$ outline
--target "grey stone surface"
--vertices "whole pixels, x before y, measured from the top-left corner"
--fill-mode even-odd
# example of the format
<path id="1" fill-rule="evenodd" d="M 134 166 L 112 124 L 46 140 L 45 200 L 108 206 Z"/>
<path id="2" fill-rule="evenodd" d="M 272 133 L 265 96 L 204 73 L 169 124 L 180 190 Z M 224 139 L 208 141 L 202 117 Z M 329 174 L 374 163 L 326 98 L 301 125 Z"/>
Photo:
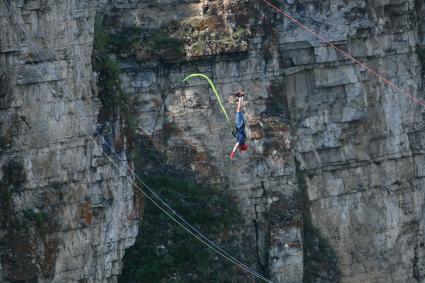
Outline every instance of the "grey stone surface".
<path id="1" fill-rule="evenodd" d="M 423 142 L 411 137 L 423 136 L 423 108 L 402 94 L 381 82 L 362 68 L 336 55 L 328 47 L 318 46 L 315 50 L 316 62 L 303 70 L 285 76 L 285 90 L 295 109 L 291 115 L 297 124 L 296 158 L 307 173 L 307 187 L 313 221 L 329 240 L 337 255 L 343 282 L 423 282 L 423 265 L 419 255 L 422 251 L 423 234 L 421 229 L 423 214 L 423 183 L 421 174 L 416 165 L 424 153 L 415 149 Z M 423 74 L 418 53 L 421 26 L 422 4 L 414 1 L 348 2 L 340 6 L 334 1 L 325 1 L 324 6 L 317 6 L 303 15 L 295 11 L 295 6 L 288 9 L 298 18 L 303 17 L 306 23 L 311 19 L 320 19 L 321 25 L 314 25 L 315 30 L 338 42 L 341 46 L 393 82 L 413 95 L 423 99 Z M 299 41 L 299 35 L 289 33 L 282 27 L 280 44 L 284 46 Z"/>
<path id="2" fill-rule="evenodd" d="M 157 106 L 160 102 L 157 85 L 166 84 L 176 85 L 185 75 L 194 72 L 203 72 L 213 77 L 232 117 L 235 105 L 231 92 L 241 88 L 247 91 L 246 112 L 251 150 L 233 162 L 223 159 L 229 153 L 233 140 L 215 100 L 204 82 L 193 80 L 189 86 L 169 95 L 166 101 L 167 113 L 161 119 L 158 134 L 159 145 L 162 126 L 173 122 L 180 130 L 167 140 L 163 150 L 173 152 L 176 142 L 184 144 L 210 156 L 206 163 L 212 165 L 221 183 L 235 191 L 247 220 L 247 231 L 253 234 L 253 246 L 257 247 L 259 262 L 265 265 L 272 279 L 278 282 L 302 282 L 303 267 L 302 229 L 298 229 L 294 220 L 302 205 L 299 200 L 294 202 L 295 214 L 290 214 L 288 224 L 283 217 L 277 223 L 270 220 L 287 214 L 290 209 L 280 203 L 291 204 L 290 198 L 298 193 L 294 160 L 300 164 L 299 170 L 305 173 L 310 212 L 313 222 L 335 250 L 342 282 L 382 282 L 423 281 L 423 235 L 421 231 L 423 214 L 422 153 L 420 144 L 423 130 L 422 108 L 334 50 L 286 19 L 273 13 L 259 4 L 255 4 L 249 9 L 251 36 L 247 58 L 218 57 L 167 67 L 165 72 L 143 64 L 127 64 L 123 87 L 137 98 L 141 131 L 148 135 L 152 132 Z M 423 41 L 423 4 L 418 1 L 288 1 L 285 10 L 413 95 L 423 98 L 423 62 L 418 51 Z M 184 156 L 194 172 L 211 177 L 211 173 L 192 156 Z M 274 105 L 281 101 L 285 102 L 278 123 L 273 123 L 269 101 Z M 174 19 L 185 19 L 189 16 L 184 13 L 173 13 Z M 160 26 L 164 17 L 156 21 L 151 19 L 149 25 Z M 275 140 L 286 141 L 282 146 L 276 145 Z M 190 4 L 182 3 L 176 11 Z M 286 130 L 289 134 L 278 136 Z"/>
<path id="3" fill-rule="evenodd" d="M 249 19 L 244 25 L 250 32 L 248 44 L 224 48 L 233 55 L 214 56 L 215 46 L 205 46 L 205 56 L 179 63 L 164 65 L 157 61 L 139 62 L 131 57 L 119 58 L 125 73 L 121 76 L 122 88 L 134 97 L 140 132 L 150 137 L 161 99 L 159 90 L 175 86 L 189 73 L 202 72 L 213 78 L 232 118 L 236 101 L 231 93 L 242 88 L 249 94 L 245 102 L 250 150 L 231 163 L 227 157 L 234 141 L 217 104 L 205 82 L 195 80 L 171 93 L 166 100 L 167 111 L 160 118 L 154 137 L 156 149 L 163 152 L 170 164 L 202 179 L 228 187 L 239 201 L 258 266 L 275 282 L 301 282 L 305 269 L 303 242 L 303 215 L 308 214 L 335 251 L 342 282 L 423 282 L 425 277 L 424 246 L 424 133 L 423 108 L 377 79 L 283 17 L 275 13 L 259 1 L 123 1 L 108 2 L 111 30 L 115 32 L 131 27 L 158 28 L 172 19 L 179 21 L 195 18 L 209 18 L 204 10 L 213 9 L 224 22 L 224 33 L 233 31 L 239 22 L 234 19 Z M 93 134 L 99 109 L 91 63 L 94 13 L 103 1 L 12 1 L 19 18 L 36 37 L 37 46 L 49 47 L 50 52 L 32 50 L 27 41 L 20 47 L 5 24 L 0 20 L 0 149 L 1 181 L 13 184 L 12 203 L 18 218 L 27 208 L 53 212 L 52 226 L 54 230 L 47 238 L 38 233 L 34 224 L 22 241 L 32 256 L 22 255 L 21 266 L 12 262 L 0 265 L 2 280 L 28 280 L 35 273 L 39 282 L 114 282 L 119 271 L 124 249 L 132 244 L 137 233 L 137 214 L 130 185 L 124 181 L 127 171 L 116 172 L 70 117 L 75 112 L 86 128 Z M 354 1 L 285 1 L 286 11 L 413 95 L 423 99 L 425 58 L 425 22 L 423 1 L 406 0 Z M 43 72 L 42 80 L 25 57 L 25 50 L 30 52 Z M 300 174 L 305 177 L 307 201 L 300 199 Z M 0 14 L 17 29 L 16 25 L 2 4 Z M 42 82 L 44 78 L 56 91 L 53 95 Z M 58 86 L 58 78 L 68 90 L 63 94 Z M 24 40 L 23 33 L 17 32 L 18 39 Z M 9 260 L 13 255 L 1 251 Z M 316 282 L 329 282 L 322 278 Z"/>
<path id="4" fill-rule="evenodd" d="M 6 213 L 15 216 L 12 220 L 25 219 L 24 212 L 29 209 L 48 215 L 42 230 L 33 222 L 23 223 L 21 227 L 3 220 L 0 235 L 2 241 L 0 281 L 53 282 L 115 282 L 121 268 L 120 262 L 126 247 L 132 245 L 137 234 L 137 209 L 134 205 L 132 185 L 126 180 L 127 171 L 122 167 L 119 172 L 105 158 L 100 147 L 93 144 L 91 137 L 102 145 L 102 141 L 94 135 L 99 107 L 95 82 L 92 71 L 91 56 L 93 41 L 93 25 L 96 8 L 101 1 L 9 1 L 18 17 L 17 21 L 2 1 L 0 7 L 0 51 L 0 73 L 3 77 L 0 116 L 0 136 L 5 142 L 0 147 L 0 179 L 3 185 L 7 180 L 5 166 L 15 159 L 22 167 L 25 178 L 13 186 L 11 195 L 12 209 Z M 16 23 L 22 24 L 32 38 L 27 39 Z M 44 80 L 55 90 L 53 94 L 44 82 Z M 36 64 L 32 65 L 27 55 L 28 52 Z M 7 243 L 8 235 L 16 238 Z M 20 253 L 27 246 L 27 254 Z M 61 89 L 60 84 L 64 85 L 65 93 Z M 89 138 L 80 125 L 89 133 Z M 78 124 L 71 115 L 77 118 Z"/>

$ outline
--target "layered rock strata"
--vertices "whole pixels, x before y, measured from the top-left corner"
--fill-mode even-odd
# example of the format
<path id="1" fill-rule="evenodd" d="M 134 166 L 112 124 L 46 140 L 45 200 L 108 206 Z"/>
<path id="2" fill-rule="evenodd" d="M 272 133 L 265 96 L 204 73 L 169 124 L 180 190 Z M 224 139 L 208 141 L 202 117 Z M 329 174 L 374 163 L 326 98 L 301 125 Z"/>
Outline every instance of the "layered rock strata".
<path id="1" fill-rule="evenodd" d="M 93 26 L 95 13 L 98 5 L 97 1 L 3 1 L 0 5 L 0 74 L 1 78 L 0 113 L 0 152 L 1 228 L 1 263 L 0 282 L 114 282 L 121 268 L 121 260 L 125 248 L 131 246 L 137 234 L 137 210 L 133 203 L 133 191 L 123 163 L 118 170 L 102 155 L 102 147 L 93 144 L 93 137 L 100 145 L 104 141 L 95 134 L 99 106 L 96 84 L 92 69 L 91 58 L 93 43 Z M 19 26 L 23 26 L 30 38 L 20 30 Z M 126 156 L 123 152 L 121 157 L 126 165 Z"/>
<path id="2" fill-rule="evenodd" d="M 35 280 L 41 282 L 86 281 L 113 282 L 119 272 L 124 248 L 131 245 L 137 233 L 137 215 L 126 171 L 116 172 L 69 115 L 76 115 L 92 137 L 96 127 L 99 106 L 91 62 L 95 10 L 104 4 L 104 24 L 112 34 L 126 34 L 125 43 L 113 56 L 120 62 L 122 90 L 134 100 L 138 133 L 149 139 L 153 133 L 153 148 L 161 152 L 168 166 L 188 177 L 222 185 L 232 191 L 245 218 L 249 244 L 258 261 L 257 268 L 276 282 L 300 282 L 306 280 L 325 282 L 420 282 L 424 280 L 423 194 L 423 108 L 307 33 L 260 1 L 112 1 L 105 3 L 90 1 L 39 1 L 11 2 L 19 20 L 36 38 L 35 44 L 50 52 L 34 51 L 27 40 L 21 48 L 3 20 L 0 29 L 1 182 L 2 256 L 1 273 L 4 281 Z M 423 99 L 425 58 L 424 23 L 424 3 L 412 0 L 352 1 L 289 1 L 273 2 L 413 95 Z M 186 74 L 200 71 L 213 78 L 224 97 L 228 113 L 233 113 L 236 101 L 230 93 L 241 88 L 248 92 L 245 108 L 250 150 L 232 162 L 226 159 L 234 141 L 214 97 L 204 82 L 194 80 L 188 85 L 178 85 Z M 2 5 L 0 14 L 13 28 L 22 42 L 25 38 L 9 11 Z M 41 78 L 25 56 L 28 51 L 45 76 Z M 163 99 L 166 107 L 156 124 L 157 111 Z M 112 123 L 110 133 L 120 133 L 119 127 Z M 57 91 L 53 95 L 43 80 L 47 81 Z M 161 170 L 147 165 L 146 172 Z M 65 92 L 61 91 L 58 81 L 65 85 Z"/>

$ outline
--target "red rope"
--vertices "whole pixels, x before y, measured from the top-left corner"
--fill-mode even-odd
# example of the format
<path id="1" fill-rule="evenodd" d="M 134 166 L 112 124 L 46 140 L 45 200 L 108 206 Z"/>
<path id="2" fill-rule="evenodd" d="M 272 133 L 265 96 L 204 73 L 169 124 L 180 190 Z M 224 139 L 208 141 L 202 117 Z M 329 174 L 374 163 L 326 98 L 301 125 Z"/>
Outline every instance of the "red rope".
<path id="1" fill-rule="evenodd" d="M 343 55 L 364 68 L 370 73 L 374 75 L 400 93 L 401 93 L 412 99 L 413 101 L 422 106 L 425 107 L 425 102 L 407 92 L 386 78 L 382 75 L 372 69 L 372 68 L 353 57 L 345 51 L 334 45 L 334 44 L 327 40 L 319 34 L 306 26 L 281 9 L 277 7 L 271 3 L 267 0 L 261 0 L 274 9 L 299 26 L 303 29 L 312 34 L 316 37 L 322 42 L 327 44 L 336 50 Z"/>

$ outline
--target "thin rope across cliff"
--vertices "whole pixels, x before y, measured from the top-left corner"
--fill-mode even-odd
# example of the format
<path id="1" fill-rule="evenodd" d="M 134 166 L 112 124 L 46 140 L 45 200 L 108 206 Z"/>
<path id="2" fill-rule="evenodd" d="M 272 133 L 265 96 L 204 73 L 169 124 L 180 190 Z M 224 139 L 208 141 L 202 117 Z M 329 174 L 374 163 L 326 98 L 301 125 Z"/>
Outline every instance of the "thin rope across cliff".
<path id="1" fill-rule="evenodd" d="M 398 92 L 406 96 L 419 105 L 425 108 L 425 102 L 422 100 L 411 94 L 383 76 L 383 75 L 374 70 L 366 64 L 357 59 L 352 56 L 346 51 L 343 50 L 332 43 L 321 35 L 314 31 L 310 28 L 306 26 L 283 10 L 278 7 L 267 0 L 259 0 L 265 3 L 273 9 L 287 18 L 297 25 L 317 38 L 322 42 L 328 45 L 334 49 L 348 59 L 359 65 L 365 69 L 366 71 L 375 76 L 380 80 L 391 87 Z"/>

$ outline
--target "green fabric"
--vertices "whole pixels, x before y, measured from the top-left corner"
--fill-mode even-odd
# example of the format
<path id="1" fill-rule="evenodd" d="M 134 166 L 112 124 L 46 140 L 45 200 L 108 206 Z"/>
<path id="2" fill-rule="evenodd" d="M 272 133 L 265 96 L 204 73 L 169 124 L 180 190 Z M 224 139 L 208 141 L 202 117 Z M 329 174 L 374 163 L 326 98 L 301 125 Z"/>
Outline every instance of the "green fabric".
<path id="1" fill-rule="evenodd" d="M 214 84 L 211 79 L 207 76 L 203 74 L 202 74 L 194 73 L 196 74 L 192 74 L 186 77 L 183 81 L 184 82 L 195 77 L 200 77 L 206 79 L 208 82 L 217 98 L 222 111 L 224 114 L 227 121 L 229 125 L 233 135 L 235 135 L 235 130 L 232 123 L 231 123 L 228 115 L 225 108 L 224 109 L 223 101 Z"/>

